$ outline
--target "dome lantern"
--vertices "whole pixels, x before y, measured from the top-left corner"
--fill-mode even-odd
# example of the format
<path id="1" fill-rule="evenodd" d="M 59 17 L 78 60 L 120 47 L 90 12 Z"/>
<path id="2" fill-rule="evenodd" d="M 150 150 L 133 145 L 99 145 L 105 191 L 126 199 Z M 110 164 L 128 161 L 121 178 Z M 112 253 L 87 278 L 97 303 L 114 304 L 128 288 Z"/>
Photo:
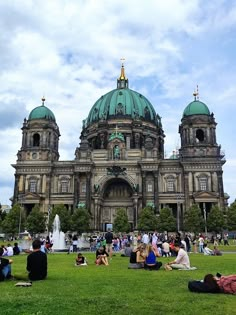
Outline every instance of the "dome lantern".
<path id="1" fill-rule="evenodd" d="M 128 80 L 125 75 L 124 63 L 122 62 L 126 59 L 122 58 L 121 59 L 122 63 L 121 68 L 121 72 L 120 76 L 117 80 L 117 89 L 121 89 L 128 88 Z"/>

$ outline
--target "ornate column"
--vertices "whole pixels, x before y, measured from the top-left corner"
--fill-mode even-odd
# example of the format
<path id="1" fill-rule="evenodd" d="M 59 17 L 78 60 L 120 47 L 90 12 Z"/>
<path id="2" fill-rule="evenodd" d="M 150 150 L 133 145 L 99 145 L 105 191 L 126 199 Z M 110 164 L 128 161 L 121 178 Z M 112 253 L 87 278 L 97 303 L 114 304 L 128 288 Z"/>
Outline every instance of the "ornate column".
<path id="1" fill-rule="evenodd" d="M 222 175 L 223 173 L 222 171 L 218 171 L 217 173 L 218 183 L 219 194 L 220 200 L 219 199 L 220 205 L 221 206 L 219 207 L 224 208 L 224 196 L 223 181 Z"/>
<path id="2" fill-rule="evenodd" d="M 13 204 L 17 202 L 18 200 L 18 194 L 19 190 L 18 192 L 19 179 L 19 175 L 15 174 L 15 178 L 14 193 Z"/>
<path id="3" fill-rule="evenodd" d="M 87 172 L 86 175 L 86 207 L 90 212 L 91 196 L 91 172 Z"/>
<path id="4" fill-rule="evenodd" d="M 98 197 L 96 197 L 98 196 L 94 197 L 94 215 L 93 213 L 94 217 L 93 224 L 94 224 L 93 228 L 96 230 L 98 230 L 98 218 L 99 220 L 98 215 Z"/>
<path id="5" fill-rule="evenodd" d="M 143 209 L 146 205 L 146 172 L 144 171 L 142 171 L 142 203 Z"/>
<path id="6" fill-rule="evenodd" d="M 133 196 L 133 213 L 134 221 L 133 219 L 134 225 L 134 229 L 137 229 L 138 223 L 138 194 L 135 192 Z"/>
<path id="7" fill-rule="evenodd" d="M 154 173 L 154 201 L 155 209 L 155 213 L 159 213 L 159 205 L 158 190 L 158 171 L 157 171 L 155 172 Z"/>
<path id="8" fill-rule="evenodd" d="M 79 202 L 80 195 L 79 178 L 79 173 L 77 173 L 76 175 L 75 173 L 74 180 L 74 208 L 76 208 Z"/>
<path id="9" fill-rule="evenodd" d="M 190 207 L 189 192 L 189 176 L 188 172 L 184 172 L 184 184 L 185 200 L 185 205 L 187 209 Z"/>

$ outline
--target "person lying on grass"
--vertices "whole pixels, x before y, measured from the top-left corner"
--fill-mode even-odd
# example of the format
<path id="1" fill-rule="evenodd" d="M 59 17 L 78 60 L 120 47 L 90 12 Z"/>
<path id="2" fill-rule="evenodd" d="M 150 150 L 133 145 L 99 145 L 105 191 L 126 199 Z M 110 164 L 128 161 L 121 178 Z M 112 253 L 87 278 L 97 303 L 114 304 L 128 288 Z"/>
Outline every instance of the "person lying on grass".
<path id="1" fill-rule="evenodd" d="M 164 265 L 164 268 L 167 270 L 177 269 L 180 270 L 193 270 L 197 268 L 193 267 L 190 267 L 190 262 L 189 257 L 186 251 L 180 247 L 179 243 L 174 243 L 174 244 L 173 248 L 176 253 L 177 251 L 177 257 L 172 261 Z"/>
<path id="2" fill-rule="evenodd" d="M 109 265 L 108 260 L 108 258 L 107 258 L 109 255 L 106 251 L 104 246 L 102 246 L 98 248 L 96 252 L 96 259 L 95 261 L 96 265 L 104 265 L 108 266 Z"/>
<path id="3" fill-rule="evenodd" d="M 205 275 L 204 280 L 199 281 L 195 280 L 193 281 L 189 281 L 188 286 L 188 287 L 191 292 L 206 293 L 219 293 L 232 294 L 236 295 L 236 275 L 222 276 L 221 276 L 218 272 L 216 276 L 209 274 Z"/>
<path id="4" fill-rule="evenodd" d="M 2 247 L 0 247 L 0 281 L 3 281 L 8 279 L 12 279 L 11 270 L 11 265 L 13 262 L 13 260 L 4 258 L 2 257 L 4 253 L 4 251 Z"/>

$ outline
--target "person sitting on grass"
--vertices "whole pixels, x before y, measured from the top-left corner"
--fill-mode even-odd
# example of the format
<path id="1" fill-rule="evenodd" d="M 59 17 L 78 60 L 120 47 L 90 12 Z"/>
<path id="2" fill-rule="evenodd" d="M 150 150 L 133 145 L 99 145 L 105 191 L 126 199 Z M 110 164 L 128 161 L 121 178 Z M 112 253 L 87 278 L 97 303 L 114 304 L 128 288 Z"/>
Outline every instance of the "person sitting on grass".
<path id="1" fill-rule="evenodd" d="M 3 248 L 1 246 L 0 249 L 0 281 L 5 281 L 3 280 L 11 279 L 13 278 L 11 274 L 11 265 L 13 262 L 13 260 L 9 259 L 9 260 L 5 258 L 2 257 L 4 252 Z"/>
<path id="2" fill-rule="evenodd" d="M 29 273 L 29 279 L 33 281 L 46 279 L 47 273 L 47 255 L 41 251 L 41 242 L 39 239 L 35 239 L 32 244 L 33 251 L 27 258 L 27 270 Z"/>
<path id="3" fill-rule="evenodd" d="M 144 269 L 149 270 L 159 270 L 163 263 L 156 261 L 156 257 L 160 257 L 161 255 L 159 253 L 158 249 L 154 247 L 150 244 L 147 247 L 147 256 L 145 260 L 144 267 Z"/>
<path id="4" fill-rule="evenodd" d="M 216 256 L 222 256 L 222 252 L 216 247 L 218 246 L 214 246 L 213 251 L 213 255 Z"/>
<path id="5" fill-rule="evenodd" d="M 122 250 L 121 257 L 130 257 L 132 252 L 132 248 L 130 247 L 130 243 L 126 243 L 125 246 L 126 247 Z"/>
<path id="6" fill-rule="evenodd" d="M 75 266 L 87 266 L 87 263 L 86 258 L 81 254 L 83 253 L 78 253 L 76 260 Z"/>
<path id="7" fill-rule="evenodd" d="M 167 270 L 177 269 L 180 270 L 193 270 L 197 269 L 194 267 L 190 267 L 190 262 L 189 257 L 186 251 L 180 247 L 179 243 L 174 243 L 174 249 L 177 253 L 177 255 L 176 259 L 164 265 L 164 268 Z"/>
<path id="8" fill-rule="evenodd" d="M 204 244 L 203 247 L 203 254 L 209 256 L 210 255 L 214 255 L 213 249 L 212 251 L 210 248 L 206 245 L 208 244 Z"/>
<path id="9" fill-rule="evenodd" d="M 236 275 L 222 276 L 220 275 L 222 274 L 217 273 L 216 277 L 212 274 L 206 274 L 203 281 L 199 281 L 193 280 L 195 281 L 189 281 L 188 286 L 188 287 L 191 292 L 206 293 L 219 293 L 232 294 L 236 295 Z"/>
<path id="10" fill-rule="evenodd" d="M 19 255 L 20 253 L 20 249 L 18 245 L 18 243 L 14 243 L 13 252 L 14 255 Z"/>
<path id="11" fill-rule="evenodd" d="M 147 255 L 146 252 L 146 244 L 142 243 L 140 243 L 131 253 L 130 258 L 130 262 L 128 268 L 131 269 L 139 269 L 144 267 L 144 263 Z"/>
<path id="12" fill-rule="evenodd" d="M 102 246 L 98 248 L 96 252 L 96 259 L 95 261 L 96 265 L 104 265 L 108 266 L 109 265 L 108 260 L 108 258 L 107 258 L 109 255 L 106 251 L 104 246 Z"/>

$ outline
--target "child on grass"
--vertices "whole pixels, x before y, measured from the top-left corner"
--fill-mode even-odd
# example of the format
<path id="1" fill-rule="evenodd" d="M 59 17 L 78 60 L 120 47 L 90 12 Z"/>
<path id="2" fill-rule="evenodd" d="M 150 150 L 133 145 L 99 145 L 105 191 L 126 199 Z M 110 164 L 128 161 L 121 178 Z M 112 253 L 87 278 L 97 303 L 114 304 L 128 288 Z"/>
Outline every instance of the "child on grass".
<path id="1" fill-rule="evenodd" d="M 86 258 L 81 254 L 83 253 L 78 253 L 76 260 L 75 266 L 87 266 Z"/>

